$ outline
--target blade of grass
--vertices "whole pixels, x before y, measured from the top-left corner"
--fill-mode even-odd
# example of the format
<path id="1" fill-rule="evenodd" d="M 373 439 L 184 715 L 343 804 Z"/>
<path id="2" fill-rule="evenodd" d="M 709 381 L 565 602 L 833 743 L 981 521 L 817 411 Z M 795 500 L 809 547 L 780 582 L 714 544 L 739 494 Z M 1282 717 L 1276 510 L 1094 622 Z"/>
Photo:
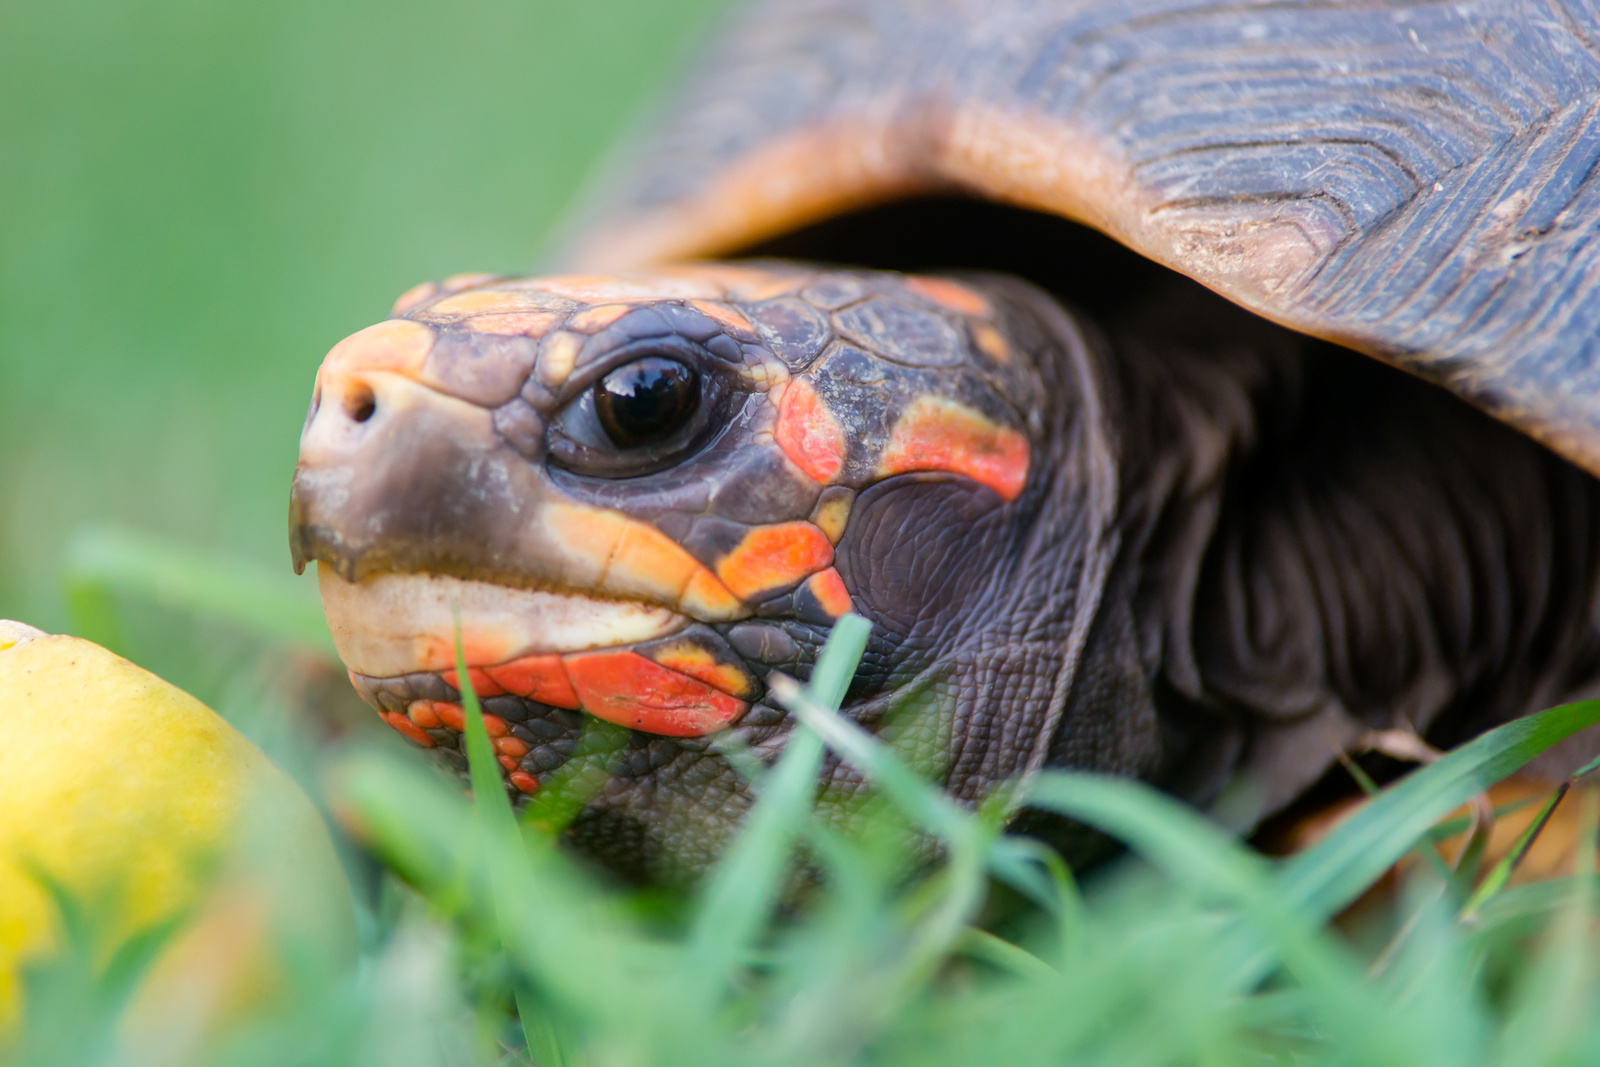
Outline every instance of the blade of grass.
<path id="1" fill-rule="evenodd" d="M 1273 873 L 1268 861 L 1243 846 L 1201 814 L 1133 780 L 1090 773 L 1049 770 L 1041 772 L 1026 784 L 1024 802 L 1029 806 L 1061 814 L 1102 831 L 1131 846 L 1170 876 L 1205 892 L 1241 901 L 1259 896 Z"/>
<path id="2" fill-rule="evenodd" d="M 999 835 L 998 817 L 983 819 L 960 808 L 940 789 L 928 783 L 878 739 L 819 700 L 792 679 L 779 675 L 768 681 L 771 694 L 862 774 L 905 816 L 944 843 L 947 851 L 945 866 L 907 896 L 918 917 L 891 974 L 885 976 L 879 1011 L 886 1014 L 898 1009 L 933 976 L 980 907 L 986 887 L 985 875 L 990 847 Z M 823 679 L 836 684 L 839 697 L 843 694 L 845 679 Z"/>
<path id="3" fill-rule="evenodd" d="M 570 759 L 547 776 L 540 789 L 525 806 L 520 820 L 524 826 L 553 837 L 564 831 L 611 776 L 608 766 L 611 757 L 627 746 L 628 731 L 623 727 L 586 715 L 581 731 L 577 748 Z"/>
<path id="4" fill-rule="evenodd" d="M 1060 977 L 1056 970 L 1037 956 L 987 931 L 968 926 L 954 945 L 957 951 L 1021 978 L 1049 981 Z"/>
<path id="5" fill-rule="evenodd" d="M 1595 1038 L 1592 1023 L 1595 983 L 1595 895 L 1589 891 L 1593 877 L 1575 877 L 1582 889 L 1570 895 L 1553 922 L 1543 930 L 1537 951 L 1529 954 L 1510 998 L 1511 1009 L 1498 1041 L 1502 1049 L 1500 1063 L 1560 1064 L 1594 1062 Z M 1594 838 L 1599 810 L 1587 802 L 1580 814 L 1580 837 Z M 1557 797 L 1547 807 L 1552 810 Z"/>
<path id="6" fill-rule="evenodd" d="M 1471 923 L 1476 921 L 1479 913 L 1486 903 L 1505 888 L 1516 868 L 1525 857 L 1536 839 L 1544 829 L 1558 804 L 1567 795 L 1571 782 L 1563 783 L 1546 801 L 1533 821 L 1523 830 L 1510 850 L 1497 862 L 1468 899 L 1460 914 L 1461 921 Z"/>
<path id="7" fill-rule="evenodd" d="M 835 711 L 839 708 L 858 667 L 870 636 L 871 626 L 866 619 L 853 613 L 847 613 L 834 625 L 813 669 L 811 677 L 805 688 L 807 696 L 821 706 Z"/>
<path id="8" fill-rule="evenodd" d="M 820 736 L 804 725 L 792 733 L 778 766 L 766 779 L 761 793 L 734 842 L 709 881 L 692 922 L 687 963 L 703 983 L 702 991 L 708 994 L 721 992 L 732 972 L 742 964 L 782 888 L 795 840 L 809 814 L 824 749 Z"/>
<path id="9" fill-rule="evenodd" d="M 708 994 L 719 992 L 749 950 L 782 887 L 796 838 L 809 814 L 824 750 L 821 738 L 809 727 L 801 724 L 791 736 L 776 771 L 766 777 L 761 793 L 729 851 L 718 865 L 705 890 L 692 923 L 688 963 L 700 976 L 699 987 Z M 834 626 L 818 658 L 805 694 L 820 705 L 837 709 L 857 668 L 871 630 L 869 622 L 857 615 L 847 614 Z"/>
<path id="10" fill-rule="evenodd" d="M 1435 839 L 1441 841 L 1463 833 L 1471 827 L 1472 815 L 1462 815 L 1438 823 L 1430 832 Z M 1539 797 L 1531 796 L 1508 802 L 1492 808 L 1492 815 L 1497 821 L 1524 808 L 1540 803 Z"/>
<path id="11" fill-rule="evenodd" d="M 926 831 L 952 845 L 967 838 L 972 833 L 973 817 L 962 810 L 941 791 L 928 785 L 867 732 L 812 697 L 793 679 L 777 674 L 768 682 L 772 694 L 805 725 L 816 731 L 830 747 L 837 751 Z"/>
<path id="12" fill-rule="evenodd" d="M 1561 706 L 1508 723 L 1453 751 L 1430 766 L 1417 769 L 1375 797 L 1309 849 L 1285 862 L 1282 875 L 1286 897 L 1318 916 L 1329 917 L 1346 907 L 1431 829 L 1435 823 L 1560 740 L 1600 720 L 1600 701 L 1590 700 Z"/>
<path id="13" fill-rule="evenodd" d="M 1044 771 L 1027 783 L 1024 803 L 1070 817 L 1125 842 L 1188 891 L 1232 903 L 1236 928 L 1250 937 L 1223 936 L 1208 964 L 1216 970 L 1218 988 L 1241 992 L 1253 988 L 1270 969 L 1268 955 L 1258 941 L 1264 934 L 1274 956 L 1314 994 L 1330 1026 L 1337 1026 L 1361 1063 L 1420 1063 L 1417 1039 L 1395 1020 L 1384 1017 L 1358 966 L 1283 889 L 1272 865 L 1192 809 L 1138 781 L 1080 772 Z"/>
<path id="14" fill-rule="evenodd" d="M 309 646 L 334 661 L 338 660 L 315 592 L 303 583 L 241 559 L 210 554 L 153 537 L 100 528 L 87 528 L 74 535 L 66 549 L 65 580 L 78 625 L 92 628 L 119 639 L 106 592 L 110 590 L 147 597 L 165 606 L 220 618 L 273 639 Z"/>
<path id="15" fill-rule="evenodd" d="M 1592 890 L 1597 874 L 1597 866 L 1600 862 L 1600 788 L 1590 785 L 1582 788 L 1580 792 L 1581 802 L 1578 839 L 1574 857 L 1573 876 L 1588 884 Z"/>
<path id="16" fill-rule="evenodd" d="M 481 834 L 470 833 L 478 816 L 455 782 L 410 759 L 372 749 L 346 760 L 338 777 L 338 795 L 364 828 L 364 837 L 416 887 L 454 919 L 494 932 L 539 985 L 540 995 L 574 1018 L 601 1015 L 616 1007 L 616 991 L 630 975 L 660 971 L 660 946 L 643 938 L 627 910 L 606 885 L 587 876 L 542 835 L 523 835 L 523 847 L 509 850 L 500 871 L 507 881 L 506 897 L 523 905 L 495 911 Z"/>
<path id="17" fill-rule="evenodd" d="M 991 849 L 989 867 L 996 877 L 1021 893 L 1059 920 L 1075 925 L 1081 920 L 1083 902 L 1070 871 L 1058 852 L 1042 841 L 1015 835 L 1008 835 L 996 841 Z"/>
<path id="18" fill-rule="evenodd" d="M 462 702 L 466 748 L 474 801 L 474 810 L 489 867 L 489 878 L 498 927 L 507 927 L 517 906 L 506 864 L 516 855 L 522 855 L 523 846 L 514 812 L 507 795 L 465 659 L 459 605 L 453 603 L 455 664 Z M 540 1054 L 542 1064 L 559 1067 L 575 1062 L 564 1042 L 546 1018 L 539 1017 L 526 986 L 525 975 L 513 980 L 513 994 L 527 1050 Z"/>

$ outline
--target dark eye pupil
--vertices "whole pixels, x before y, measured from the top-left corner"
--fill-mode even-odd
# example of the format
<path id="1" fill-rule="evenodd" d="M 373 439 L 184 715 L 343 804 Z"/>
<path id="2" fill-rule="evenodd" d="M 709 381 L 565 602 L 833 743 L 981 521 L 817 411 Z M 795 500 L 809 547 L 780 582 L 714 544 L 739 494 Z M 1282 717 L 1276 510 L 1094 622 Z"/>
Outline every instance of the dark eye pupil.
<path id="1" fill-rule="evenodd" d="M 646 357 L 612 371 L 596 384 L 594 394 L 595 409 L 605 433 L 620 448 L 636 448 L 664 440 L 682 427 L 693 414 L 698 401 L 697 375 L 692 369 L 677 361 L 661 357 Z"/>

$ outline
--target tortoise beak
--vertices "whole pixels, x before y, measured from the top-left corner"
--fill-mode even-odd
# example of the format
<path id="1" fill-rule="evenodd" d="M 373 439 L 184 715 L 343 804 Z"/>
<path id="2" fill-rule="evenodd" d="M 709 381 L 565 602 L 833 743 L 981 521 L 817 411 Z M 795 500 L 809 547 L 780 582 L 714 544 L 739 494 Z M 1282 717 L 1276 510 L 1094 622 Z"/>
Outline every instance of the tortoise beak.
<path id="1" fill-rule="evenodd" d="M 436 387 L 422 370 L 436 347 L 432 329 L 393 319 L 340 343 L 323 364 L 302 439 L 291 495 L 290 540 L 296 570 L 316 559 L 325 612 L 339 657 L 368 690 L 380 679 L 451 671 L 458 641 L 467 664 L 504 691 L 670 736 L 697 736 L 719 729 L 745 711 L 747 700 L 699 678 L 702 673 L 746 696 L 754 683 L 730 651 L 725 664 L 686 635 L 676 644 L 648 645 L 686 630 L 694 619 L 729 619 L 748 613 L 742 604 L 707 568 L 653 525 L 620 511 L 584 502 L 558 488 L 546 473 L 540 434 L 520 433 L 515 448 L 498 432 L 493 409 Z M 539 416 L 523 412 L 522 429 Z"/>
<path id="2" fill-rule="evenodd" d="M 353 583 L 372 574 L 397 571 L 498 578 L 539 571 L 540 544 L 528 542 L 529 524 L 513 522 L 539 507 L 550 492 L 535 467 L 500 441 L 487 409 L 436 391 L 394 371 L 360 368 L 328 373 L 320 383 L 303 436 L 291 494 L 290 544 L 297 573 L 313 558 Z"/>

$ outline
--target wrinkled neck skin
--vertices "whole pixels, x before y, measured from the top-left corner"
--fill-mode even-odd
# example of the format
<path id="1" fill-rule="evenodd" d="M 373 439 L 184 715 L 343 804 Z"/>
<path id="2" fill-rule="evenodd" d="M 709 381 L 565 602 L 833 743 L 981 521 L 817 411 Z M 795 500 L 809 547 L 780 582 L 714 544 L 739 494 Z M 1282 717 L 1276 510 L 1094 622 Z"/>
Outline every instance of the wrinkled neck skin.
<path id="1" fill-rule="evenodd" d="M 1037 403 L 1028 413 L 1033 457 L 1028 487 L 1015 502 L 996 508 L 993 494 L 963 478 L 894 479 L 863 491 L 839 548 L 839 565 L 860 612 L 875 623 L 864 679 L 879 694 L 853 710 L 866 723 L 913 694 L 929 710 L 924 720 L 946 736 L 946 787 L 961 800 L 976 801 L 999 783 L 1044 764 L 1048 740 L 1060 724 L 1079 653 L 1085 644 L 1115 551 L 1116 470 L 1097 356 L 1074 320 L 1042 293 L 1004 280 L 977 282 L 1002 309 L 1013 348 L 1031 354 L 1037 374 Z M 1086 757 L 1096 768 L 1136 774 L 1146 763 L 1136 730 L 1098 736 Z M 876 677 L 873 661 L 878 655 L 890 668 Z"/>
<path id="2" fill-rule="evenodd" d="M 1237 771 L 1247 774 L 1262 815 L 1278 809 L 1306 789 L 1371 729 L 1410 728 L 1443 748 L 1502 721 L 1600 689 L 1600 561 L 1595 553 L 1600 487 L 1593 478 L 1448 394 L 1366 359 L 1179 296 L 1136 321 L 1118 321 L 1090 334 L 1116 469 L 1117 505 L 1105 540 L 1114 555 L 1044 763 L 1140 774 L 1193 801 L 1205 804 Z M 1551 774 L 1571 773 L 1595 746 L 1579 742 L 1545 760 Z"/>

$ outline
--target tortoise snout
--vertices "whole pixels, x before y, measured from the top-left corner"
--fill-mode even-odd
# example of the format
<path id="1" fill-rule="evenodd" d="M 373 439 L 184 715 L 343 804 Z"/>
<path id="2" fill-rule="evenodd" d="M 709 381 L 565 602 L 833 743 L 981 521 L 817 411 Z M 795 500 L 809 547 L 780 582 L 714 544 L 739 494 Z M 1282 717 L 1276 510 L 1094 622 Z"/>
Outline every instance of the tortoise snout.
<path id="1" fill-rule="evenodd" d="M 376 412 L 377 391 L 367 382 L 353 379 L 336 382 L 329 400 L 352 422 L 359 424 L 368 422 Z M 324 395 L 324 388 L 319 384 L 313 395 L 311 406 L 302 436 L 308 431 L 312 423 L 321 414 Z"/>
<path id="2" fill-rule="evenodd" d="M 384 436 L 387 427 L 429 403 L 428 388 L 397 374 L 380 371 L 343 371 L 321 376 L 314 394 L 311 409 L 301 435 L 300 463 L 330 463 L 354 459 L 375 440 Z"/>
<path id="3" fill-rule="evenodd" d="M 503 511 L 509 494 L 527 500 L 528 487 L 517 484 L 533 475 L 525 460 L 505 447 L 495 428 L 491 412 L 388 370 L 325 368 L 303 435 L 291 496 L 290 539 L 296 568 L 315 558 L 352 580 L 368 573 L 423 566 L 437 557 L 457 554 L 463 530 L 483 530 L 489 514 Z"/>

